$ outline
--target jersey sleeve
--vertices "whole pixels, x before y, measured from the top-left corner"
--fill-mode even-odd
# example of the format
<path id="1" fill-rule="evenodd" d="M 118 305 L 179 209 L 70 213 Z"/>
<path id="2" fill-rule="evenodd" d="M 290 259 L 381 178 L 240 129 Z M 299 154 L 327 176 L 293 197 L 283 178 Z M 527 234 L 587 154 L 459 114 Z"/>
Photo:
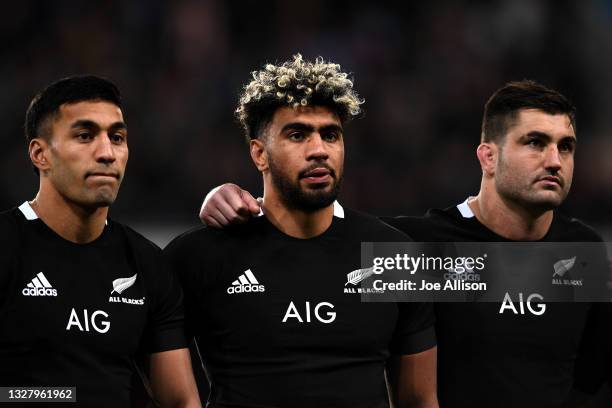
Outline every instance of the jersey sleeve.
<path id="1" fill-rule="evenodd" d="M 436 345 L 436 338 L 434 325 L 435 321 L 433 304 L 426 302 L 397 302 L 398 314 L 396 325 L 389 347 L 391 354 L 400 355 L 415 354 L 430 349 Z M 413 240 L 407 233 L 399 228 L 395 225 L 385 223 L 391 218 L 385 218 L 380 221 L 384 222 L 385 229 L 378 234 L 375 240 L 378 242 L 409 242 Z"/>
<path id="2" fill-rule="evenodd" d="M 174 239 L 164 250 L 164 255 L 173 275 L 183 290 L 184 300 L 186 331 L 189 338 L 200 335 L 199 331 L 202 326 L 202 310 L 205 300 L 206 293 L 212 284 L 214 272 L 217 268 L 217 251 L 212 232 L 203 227 L 184 234 Z"/>
<path id="3" fill-rule="evenodd" d="M 591 307 L 576 360 L 574 374 L 574 387 L 580 391 L 591 394 L 596 393 L 605 381 L 612 379 L 612 303 L 594 303 Z"/>
<path id="4" fill-rule="evenodd" d="M 156 257 L 156 274 L 152 278 L 152 295 L 153 301 L 150 307 L 149 314 L 148 325 L 145 336 L 145 350 L 151 353 L 164 351 L 187 347 L 188 343 L 185 336 L 184 317 L 183 296 L 181 288 L 177 280 L 171 272 L 168 264 L 159 251 Z"/>
<path id="5" fill-rule="evenodd" d="M 19 251 L 19 247 L 21 244 L 21 232 L 15 211 L 7 211 L 0 214 L 0 293 L 6 293 L 8 289 L 14 282 L 15 277 L 13 273 Z M 8 298 L 5 296 L 0 296 L 0 309 L 2 306 L 3 300 Z"/>
<path id="6" fill-rule="evenodd" d="M 435 318 L 434 319 L 433 303 L 397 303 L 398 309 L 398 319 L 394 333 L 390 345 L 390 350 L 392 354 L 400 355 L 415 354 L 430 349 L 436 345 L 436 338 L 434 326 Z"/>

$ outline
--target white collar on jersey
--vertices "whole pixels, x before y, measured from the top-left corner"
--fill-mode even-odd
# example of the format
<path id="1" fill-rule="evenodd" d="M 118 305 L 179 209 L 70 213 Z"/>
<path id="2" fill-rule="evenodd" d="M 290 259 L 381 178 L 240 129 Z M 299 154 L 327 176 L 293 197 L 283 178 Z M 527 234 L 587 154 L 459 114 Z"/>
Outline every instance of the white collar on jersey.
<path id="1" fill-rule="evenodd" d="M 342 206 L 340 205 L 338 201 L 334 201 L 333 208 L 334 208 L 333 215 L 336 217 L 344 219 L 344 210 Z"/>
<path id="2" fill-rule="evenodd" d="M 344 218 L 344 210 L 337 200 L 333 202 L 333 216 L 337 217 L 338 218 Z M 260 212 L 255 216 L 259 217 L 263 215 L 264 215 L 263 210 L 261 206 L 263 203 L 263 199 L 259 198 L 256 200 L 258 201 L 260 205 Z"/>
<path id="3" fill-rule="evenodd" d="M 20 210 L 27 220 L 35 220 L 39 218 L 33 209 L 28 201 L 26 201 L 17 208 Z M 105 220 L 105 225 L 107 225 L 109 221 Z"/>
<path id="4" fill-rule="evenodd" d="M 465 218 L 473 218 L 474 214 L 470 207 L 469 208 L 468 202 L 472 197 L 468 197 L 465 201 L 457 205 L 457 209 L 460 211 L 461 215 Z"/>
<path id="5" fill-rule="evenodd" d="M 25 200 L 25 202 L 18 207 L 18 208 L 23 214 L 27 220 L 34 220 L 39 218 L 32 208 L 29 202 Z"/>

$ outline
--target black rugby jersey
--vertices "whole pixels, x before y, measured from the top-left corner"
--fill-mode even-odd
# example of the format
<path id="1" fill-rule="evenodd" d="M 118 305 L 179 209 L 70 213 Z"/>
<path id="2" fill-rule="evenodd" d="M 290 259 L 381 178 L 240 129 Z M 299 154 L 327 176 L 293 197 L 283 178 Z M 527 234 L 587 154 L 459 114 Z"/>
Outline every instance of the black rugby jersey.
<path id="1" fill-rule="evenodd" d="M 406 236 L 373 217 L 342 208 L 336 202 L 333 223 L 322 235 L 309 239 L 296 239 L 283 234 L 263 216 L 237 227 L 223 230 L 201 227 L 178 237 L 165 249 L 182 281 L 185 297 L 187 326 L 197 339 L 211 385 L 208 407 L 388 407 L 388 400 L 384 377 L 385 362 L 391 353 L 403 355 L 424 351 L 436 345 L 431 304 L 362 303 L 356 285 L 347 282 L 347 274 L 360 268 L 360 241 L 394 242 L 407 240 Z"/>
<path id="2" fill-rule="evenodd" d="M 130 386 L 134 370 L 132 360 L 136 352 L 157 352 L 186 347 L 180 287 L 163 265 L 159 248 L 129 228 L 109 219 L 100 237 L 88 244 L 76 244 L 62 238 L 41 221 L 26 202 L 18 208 L 0 214 L 1 245 L 0 260 L 0 386 L 75 386 L 77 403 L 65 403 L 69 407 L 125 407 L 130 405 Z M 64 406 L 53 401 L 52 406 Z"/>
<path id="3" fill-rule="evenodd" d="M 519 308 L 517 295 L 513 294 L 516 313 L 509 309 L 500 314 L 502 299 L 497 303 L 439 303 L 435 305 L 436 331 L 438 342 L 438 394 L 441 407 L 561 407 L 566 400 L 573 384 L 574 363 L 582 348 L 589 348 L 582 343 L 586 339 L 600 344 L 610 331 L 602 329 L 604 320 L 612 321 L 607 304 L 587 303 L 547 303 L 543 314 L 537 315 L 524 308 Z M 487 228 L 478 221 L 466 202 L 444 210 L 431 210 L 423 217 L 382 217 L 383 220 L 421 242 L 510 242 Z M 601 237 L 589 227 L 577 220 L 568 218 L 556 212 L 551 227 L 542 242 L 601 242 Z M 586 391 L 595 391 L 601 382 L 601 366 L 584 370 L 581 381 Z M 589 360 L 585 365 L 592 368 L 593 360 Z"/>

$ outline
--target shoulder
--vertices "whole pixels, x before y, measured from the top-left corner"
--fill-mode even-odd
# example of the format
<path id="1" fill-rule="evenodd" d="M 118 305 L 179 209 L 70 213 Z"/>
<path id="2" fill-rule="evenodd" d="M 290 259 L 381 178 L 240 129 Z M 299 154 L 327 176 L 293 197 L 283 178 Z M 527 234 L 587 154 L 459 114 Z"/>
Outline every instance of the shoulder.
<path id="1" fill-rule="evenodd" d="M 5 253 L 11 253 L 13 248 L 17 246 L 20 240 L 21 232 L 27 220 L 18 208 L 16 207 L 11 209 L 0 212 L 0 245 Z"/>
<path id="2" fill-rule="evenodd" d="M 551 231 L 550 238 L 552 240 L 565 241 L 590 242 L 602 242 L 603 240 L 602 236 L 592 227 L 577 218 L 569 217 L 556 211 Z"/>
<path id="3" fill-rule="evenodd" d="M 141 274 L 147 285 L 156 293 L 162 289 L 156 288 L 156 282 L 162 282 L 166 273 L 167 267 L 165 261 L 162 257 L 162 251 L 157 245 L 130 227 L 116 221 L 110 220 L 111 233 L 113 245 L 118 245 L 122 246 L 129 262 Z"/>
<path id="4" fill-rule="evenodd" d="M 263 224 L 263 220 L 256 218 L 244 224 L 222 229 L 204 226 L 205 225 L 195 227 L 183 233 L 176 237 L 164 248 L 163 252 L 167 259 L 174 264 L 178 263 L 197 262 L 208 265 L 220 262 L 225 257 L 229 256 L 239 249 L 247 247 L 254 242 L 262 242 L 264 237 Z"/>
<path id="5" fill-rule="evenodd" d="M 19 229 L 19 224 L 24 222 L 26 220 L 17 208 L 11 208 L 13 209 L 5 210 L 0 212 L 0 230 L 4 232 L 15 231 Z"/>
<path id="6" fill-rule="evenodd" d="M 127 240 L 130 247 L 139 253 L 146 255 L 157 255 L 161 253 L 161 249 L 154 243 L 145 237 L 141 234 L 130 227 L 117 221 L 111 220 L 112 228 L 124 236 Z"/>
<path id="7" fill-rule="evenodd" d="M 227 242 L 243 237 L 253 230 L 253 226 L 249 224 L 259 223 L 256 218 L 243 225 L 234 226 L 222 229 L 210 227 L 203 225 L 195 227 L 177 236 L 164 248 L 164 252 L 173 252 L 185 249 L 202 249 L 209 250 L 213 248 L 218 248 L 222 246 Z"/>
<path id="8" fill-rule="evenodd" d="M 411 237 L 415 240 L 424 242 L 440 240 L 442 233 L 445 229 L 454 230 L 458 228 L 461 224 L 460 215 L 456 207 L 450 207 L 444 210 L 438 209 L 431 209 L 423 216 L 408 216 L 386 217 L 380 217 L 383 221 L 391 225 Z"/>
<path id="9" fill-rule="evenodd" d="M 344 213 L 344 217 L 341 222 L 344 224 L 344 233 L 356 236 L 363 241 L 365 239 L 373 241 L 402 241 L 411 240 L 410 236 L 403 232 L 395 226 L 388 223 L 380 218 L 358 211 L 350 209 L 345 209 Z"/>

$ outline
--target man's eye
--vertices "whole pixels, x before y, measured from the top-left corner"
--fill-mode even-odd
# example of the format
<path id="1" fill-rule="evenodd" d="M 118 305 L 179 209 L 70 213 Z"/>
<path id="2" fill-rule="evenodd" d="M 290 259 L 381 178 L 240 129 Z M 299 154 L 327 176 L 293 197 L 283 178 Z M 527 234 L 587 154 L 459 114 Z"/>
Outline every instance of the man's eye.
<path id="1" fill-rule="evenodd" d="M 544 145 L 543 142 L 538 139 L 531 139 L 526 143 L 530 146 L 537 147 L 541 147 Z"/>
<path id="2" fill-rule="evenodd" d="M 115 134 L 110 136 L 111 141 L 118 144 L 123 143 L 125 139 L 125 136 L 121 134 Z"/>
<path id="3" fill-rule="evenodd" d="M 92 139 L 92 135 L 90 133 L 86 132 L 79 132 L 81 133 L 77 133 L 76 137 L 81 140 L 84 141 L 86 141 Z"/>
<path id="4" fill-rule="evenodd" d="M 573 152 L 574 148 L 573 144 L 571 143 L 561 143 L 559 146 L 559 151 L 564 152 L 570 153 Z"/>
<path id="5" fill-rule="evenodd" d="M 324 134 L 323 137 L 324 140 L 329 142 L 333 142 L 339 139 L 340 135 L 336 132 L 328 132 Z"/>
<path id="6" fill-rule="evenodd" d="M 300 141 L 304 139 L 304 133 L 302 132 L 293 132 L 288 135 L 288 136 L 290 140 L 296 141 Z"/>

